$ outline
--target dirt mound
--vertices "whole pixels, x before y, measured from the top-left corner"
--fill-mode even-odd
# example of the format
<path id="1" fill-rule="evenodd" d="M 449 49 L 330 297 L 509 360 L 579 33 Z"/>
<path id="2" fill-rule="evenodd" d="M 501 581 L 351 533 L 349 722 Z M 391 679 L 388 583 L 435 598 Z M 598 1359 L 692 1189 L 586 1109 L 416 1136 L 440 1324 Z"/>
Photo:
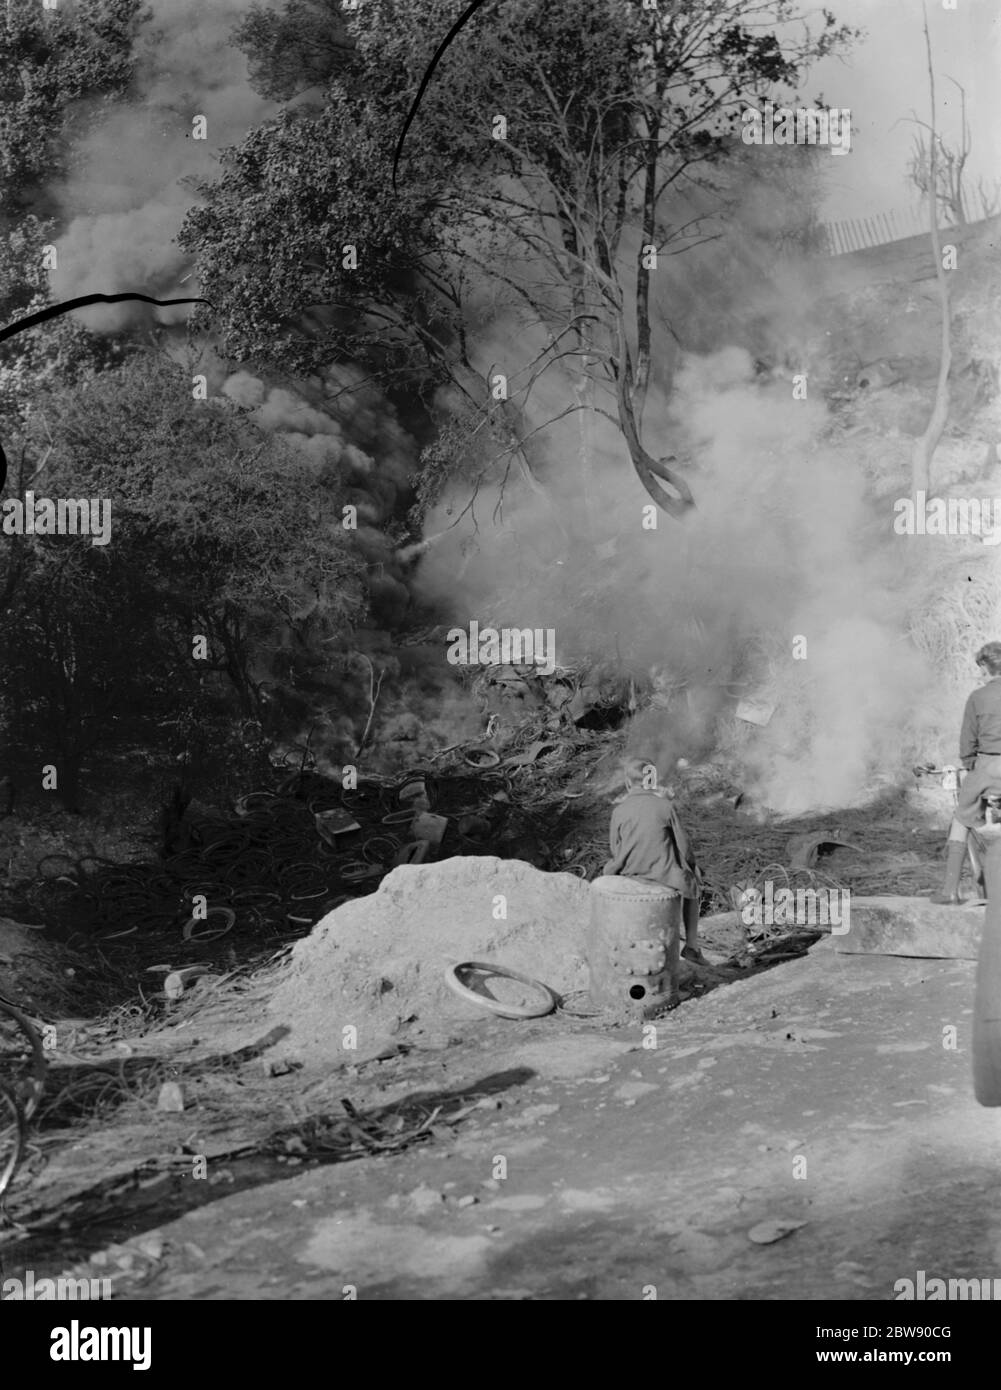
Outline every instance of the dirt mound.
<path id="1" fill-rule="evenodd" d="M 450 992 L 442 979 L 446 966 L 468 959 L 505 965 L 542 981 L 561 995 L 588 985 L 582 942 L 589 908 L 589 885 L 573 875 L 544 873 L 524 862 L 493 857 L 455 857 L 433 865 L 401 866 L 386 877 L 375 894 L 344 905 L 324 918 L 293 950 L 291 962 L 270 1003 L 270 1013 L 292 1030 L 282 1049 L 308 1062 L 324 1061 L 353 1062 L 375 1054 L 392 1039 L 437 1042 L 448 1034 L 448 1023 L 485 1015 Z M 357 1028 L 356 1048 L 345 1047 L 346 1029 Z"/>

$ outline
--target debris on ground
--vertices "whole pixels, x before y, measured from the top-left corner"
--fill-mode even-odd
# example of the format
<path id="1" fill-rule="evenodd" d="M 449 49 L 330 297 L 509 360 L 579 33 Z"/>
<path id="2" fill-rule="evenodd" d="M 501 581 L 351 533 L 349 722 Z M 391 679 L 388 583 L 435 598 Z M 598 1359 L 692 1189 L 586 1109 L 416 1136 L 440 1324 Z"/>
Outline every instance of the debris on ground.
<path id="1" fill-rule="evenodd" d="M 804 1220 L 772 1219 L 757 1224 L 748 1231 L 748 1237 L 754 1244 L 772 1244 L 786 1237 L 807 1224 Z"/>
<path id="2" fill-rule="evenodd" d="M 166 998 L 174 1000 L 182 998 L 188 985 L 197 980 L 202 980 L 211 974 L 207 966 L 193 966 L 168 973 L 164 981 L 164 994 Z"/>
<path id="3" fill-rule="evenodd" d="M 413 1049 L 453 1043 L 457 1019 L 483 1029 L 499 1024 L 517 1046 L 532 1024 L 496 1020 L 449 994 L 444 971 L 477 959 L 513 968 L 557 991 L 561 1002 L 521 1061 L 545 1074 L 578 1075 L 624 1045 L 580 1030 L 607 1025 L 589 1002 L 581 941 L 589 890 L 607 858 L 614 769 L 627 741 L 615 722 L 635 697 L 633 688 L 591 685 L 583 720 L 572 702 L 587 684 L 578 673 L 557 672 L 551 681 L 514 672 L 530 693 L 519 719 L 492 714 L 482 742 L 457 744 L 393 776 L 367 774 L 350 787 L 307 766 L 235 801 L 232 811 L 190 804 L 182 843 L 154 863 L 114 863 L 91 852 L 45 850 L 33 880 L 3 883 L 3 910 L 33 926 L 0 922 L 0 987 L 55 1027 L 52 1076 L 13 1196 L 74 1181 L 58 1156 L 67 1144 L 100 1146 L 114 1116 L 117 1162 L 128 1156 L 132 1177 L 148 1159 L 149 1116 L 162 1094 L 175 1104 L 156 1118 L 160 1138 L 209 1109 L 213 1132 L 198 1139 L 200 1153 L 263 1155 L 283 1165 L 397 1153 L 411 1142 L 448 1142 L 466 1105 L 500 1105 L 494 1098 L 396 1113 L 369 1110 L 363 1124 L 336 1095 L 307 1121 L 281 1127 L 291 1093 L 309 1085 L 312 1070 L 347 1066 L 346 1077 L 395 1076 Z M 804 953 L 821 931 L 743 924 L 739 910 L 760 899 L 766 883 L 909 895 L 937 888 L 941 833 L 900 794 L 840 813 L 771 820 L 742 813 L 741 789 L 725 766 L 681 758 L 671 772 L 680 811 L 705 874 L 700 934 L 710 965 L 683 971 L 680 996 L 687 1001 Z M 258 1047 L 222 1041 L 214 1054 L 167 1061 L 176 1029 L 196 1025 L 178 1040 L 202 1041 L 235 1003 L 246 1027 L 271 1007 L 276 1028 Z M 141 1194 L 192 1161 L 176 1135 L 140 1183 Z M 793 834 L 825 851 L 790 865 L 786 850 Z M 211 1182 L 234 1181 L 220 1169 Z"/>
<path id="4" fill-rule="evenodd" d="M 168 1080 L 161 1087 L 157 1099 L 157 1109 L 166 1112 L 182 1112 L 185 1107 L 183 1092 L 179 1084 Z"/>
<path id="5" fill-rule="evenodd" d="M 833 832 L 815 832 L 793 836 L 785 849 L 790 869 L 813 870 L 822 851 L 842 847 L 858 851 L 861 847 L 839 837 Z"/>

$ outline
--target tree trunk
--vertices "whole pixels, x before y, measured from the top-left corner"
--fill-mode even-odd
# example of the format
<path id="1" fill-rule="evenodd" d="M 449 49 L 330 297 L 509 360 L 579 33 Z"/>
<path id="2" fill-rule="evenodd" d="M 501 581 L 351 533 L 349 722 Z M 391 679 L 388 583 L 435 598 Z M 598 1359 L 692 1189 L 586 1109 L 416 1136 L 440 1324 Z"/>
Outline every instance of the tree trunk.
<path id="1" fill-rule="evenodd" d="M 660 148 L 660 115 L 656 114 L 647 118 L 641 241 L 637 258 L 636 307 L 637 352 L 630 397 L 633 418 L 638 433 L 642 428 L 642 421 L 649 385 L 652 337 L 649 309 L 650 271 L 645 262 L 644 246 L 656 246 L 657 238 L 656 204 Z M 663 85 L 658 81 L 655 90 L 654 113 L 660 113 L 663 99 Z"/>
<path id="2" fill-rule="evenodd" d="M 572 388 L 577 409 L 578 439 L 578 466 L 579 486 L 576 530 L 582 533 L 589 543 L 593 542 L 593 511 L 591 503 L 592 473 L 592 435 L 594 400 L 594 386 L 589 372 L 592 362 L 588 349 L 592 346 L 592 324 L 585 316 L 588 312 L 586 300 L 587 284 L 585 268 L 586 250 L 581 244 L 576 227 L 564 220 L 562 227 L 562 239 L 568 254 L 571 316 L 577 348 L 577 362 L 572 378 Z"/>
<path id="3" fill-rule="evenodd" d="M 929 34 L 925 16 L 924 33 L 925 37 L 931 101 L 930 174 L 929 184 L 930 234 L 941 303 L 941 334 L 940 363 L 933 410 L 925 431 L 914 443 L 912 451 L 912 489 L 915 494 L 929 491 L 931 461 L 945 427 L 950 402 L 949 379 L 951 364 L 950 303 L 946 271 L 943 266 L 939 233 L 936 190 L 938 174 L 934 75 Z"/>
<path id="4" fill-rule="evenodd" d="M 633 408 L 632 371 L 624 324 L 619 324 L 619 354 L 617 372 L 617 405 L 619 422 L 636 472 L 644 487 L 659 509 L 679 520 L 695 505 L 691 491 L 683 477 L 667 465 L 674 460 L 673 456 L 656 460 L 646 451 L 641 442 Z M 674 491 L 669 493 L 657 479 L 663 479 Z"/>
<path id="5" fill-rule="evenodd" d="M 592 360 L 585 350 L 590 344 L 590 325 L 581 323 L 579 328 L 578 339 L 581 350 L 580 369 L 574 376 L 573 391 L 577 409 L 578 435 L 578 460 L 580 515 L 579 528 L 586 541 L 592 545 L 594 538 L 594 510 L 592 502 L 593 471 L 594 465 L 592 438 L 593 434 L 595 385 L 589 370 Z"/>

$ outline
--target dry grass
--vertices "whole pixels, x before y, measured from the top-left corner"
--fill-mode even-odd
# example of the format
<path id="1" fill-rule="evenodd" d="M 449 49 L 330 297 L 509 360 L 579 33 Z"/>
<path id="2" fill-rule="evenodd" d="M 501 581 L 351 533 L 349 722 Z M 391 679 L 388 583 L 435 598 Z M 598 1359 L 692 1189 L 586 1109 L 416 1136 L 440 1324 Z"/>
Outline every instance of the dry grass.
<path id="1" fill-rule="evenodd" d="M 927 825 L 927 815 L 900 794 L 883 797 L 869 807 L 812 814 L 770 824 L 757 824 L 736 813 L 713 808 L 689 807 L 682 814 L 704 872 L 706 888 L 702 911 L 726 911 L 731 909 L 730 888 L 739 883 L 753 883 L 760 887 L 767 877 L 781 886 L 846 888 L 859 895 L 919 895 L 939 886 L 940 859 L 950 807 L 943 799 L 942 828 Z M 838 849 L 821 855 L 814 871 L 789 869 L 787 847 L 793 836 L 824 833 L 860 846 L 860 850 Z"/>
<path id="2" fill-rule="evenodd" d="M 964 683 L 972 680 L 975 651 L 1001 629 L 1001 563 L 993 548 L 981 547 L 962 558 L 960 565 L 945 559 L 928 573 L 924 591 L 916 595 L 915 607 L 908 628 L 908 638 L 934 668 L 948 678 Z"/>

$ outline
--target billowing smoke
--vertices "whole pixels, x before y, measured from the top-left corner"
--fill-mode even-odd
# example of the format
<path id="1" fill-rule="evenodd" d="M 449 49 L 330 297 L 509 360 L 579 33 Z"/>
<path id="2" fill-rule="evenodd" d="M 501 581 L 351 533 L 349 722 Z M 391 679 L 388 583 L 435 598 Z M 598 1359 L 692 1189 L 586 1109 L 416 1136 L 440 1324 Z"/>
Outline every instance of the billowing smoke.
<path id="1" fill-rule="evenodd" d="M 924 726 L 917 714 L 930 678 L 927 666 L 905 639 L 908 617 L 887 505 L 874 502 L 862 456 L 833 430 L 820 390 L 795 400 L 791 373 L 763 372 L 746 348 L 729 347 L 708 353 L 678 352 L 670 376 L 662 369 L 645 411 L 645 436 L 653 454 L 679 453 L 698 506 L 681 525 L 660 514 L 651 530 L 647 502 L 614 426 L 598 418 L 586 425 L 593 546 L 588 554 L 565 554 L 557 520 L 516 477 L 481 493 L 474 518 L 459 516 L 464 491 L 445 498 L 429 522 L 430 532 L 444 532 L 424 561 L 420 578 L 426 593 L 453 605 L 455 616 L 500 626 L 556 628 L 559 660 L 613 663 L 653 692 L 631 723 L 630 741 L 668 767 L 678 758 L 723 760 L 758 801 L 784 813 L 851 804 L 891 779 L 919 753 Z M 581 490 L 579 416 L 552 425 L 543 475 L 564 515 L 577 504 Z M 533 387 L 530 426 L 555 417 L 572 399 L 570 382 L 555 371 Z M 517 335 L 497 330 L 483 357 L 506 363 L 513 379 L 522 365 L 509 357 Z M 770 326 L 773 340 L 798 351 L 788 332 L 790 305 L 777 300 Z M 736 314 L 748 303 L 738 288 L 731 293 Z M 757 289 L 753 314 L 768 328 Z M 464 576 L 458 602 L 454 576 Z"/>
<path id="2" fill-rule="evenodd" d="M 883 513 L 872 503 L 864 472 L 851 449 L 825 438 L 826 412 L 822 404 L 794 399 L 790 382 L 757 383 L 749 356 L 736 350 L 704 358 L 687 360 L 677 376 L 674 409 L 699 461 L 699 514 L 692 519 L 689 549 L 699 552 L 691 598 L 694 614 L 708 632 L 728 630 L 727 647 L 709 655 L 736 683 L 729 695 L 758 696 L 775 712 L 765 727 L 725 718 L 716 730 L 717 742 L 727 742 L 761 798 L 780 811 L 795 812 L 816 805 L 847 805 L 869 790 L 877 767 L 894 774 L 907 750 L 910 720 L 900 718 L 916 704 L 928 676 L 916 655 L 900 642 L 907 614 L 894 598 L 894 539 Z M 743 638 L 757 643 L 743 669 L 730 663 Z"/>
<path id="3" fill-rule="evenodd" d="M 312 464 L 318 489 L 335 480 L 339 496 L 357 511 L 357 526 L 352 535 L 366 567 L 369 612 L 366 624 L 313 644 L 297 679 L 310 693 L 310 711 L 299 728 L 288 732 L 299 748 L 307 742 L 320 770 L 330 772 L 347 762 L 359 762 L 368 770 L 399 770 L 462 738 L 476 738 L 483 726 L 477 709 L 442 658 L 441 644 L 412 642 L 400 646 L 399 635 L 414 627 L 421 614 L 415 608 L 409 565 L 401 560 L 397 538 L 401 519 L 412 502 L 411 479 L 417 466 L 418 444 L 398 420 L 392 406 L 358 369 L 342 365 L 294 386 L 272 384 L 247 370 L 221 373 L 218 361 L 210 363 L 211 388 L 248 411 L 252 421 L 269 433 L 278 434 Z M 360 749 L 360 736 L 371 716 L 373 737 Z"/>
<path id="4" fill-rule="evenodd" d="M 427 535 L 436 536 L 415 579 L 399 548 L 418 448 L 382 397 L 345 366 L 308 385 L 274 384 L 218 363 L 213 386 L 288 437 L 323 477 L 335 469 L 358 510 L 358 541 L 370 572 L 372 630 L 351 634 L 364 669 L 352 671 L 327 745 L 340 757 L 366 717 L 366 672 L 383 673 L 378 738 L 420 751 L 477 731 L 482 721 L 445 664 L 442 640 L 400 651 L 391 639 L 426 604 L 426 616 L 523 628 L 555 628 L 559 661 L 591 658 L 629 675 L 648 695 L 633 723 L 631 740 L 667 765 L 679 757 L 725 759 L 762 801 L 785 812 L 852 802 L 920 751 L 920 708 L 929 673 L 905 638 L 907 619 L 887 517 L 871 500 L 863 458 L 832 437 L 816 362 L 804 342 L 819 292 L 817 263 L 774 254 L 777 208 L 807 232 L 797 200 L 755 191 L 751 178 L 741 230 L 709 255 L 688 252 L 656 277 L 655 330 L 663 345 L 645 413 L 644 438 L 654 455 L 680 453 L 699 508 L 681 525 L 662 515 L 645 524 L 645 497 L 614 426 L 599 416 L 562 418 L 533 447 L 551 504 L 517 472 L 483 483 L 470 513 L 468 483 L 453 488 L 427 520 Z M 143 50 L 137 103 L 115 109 L 81 147 L 77 173 L 59 192 L 67 224 L 52 285 L 56 296 L 129 289 L 184 294 L 188 268 L 172 239 L 195 195 L 186 179 L 212 174 L 214 156 L 272 110 L 248 87 L 245 60 L 227 41 L 250 1 L 154 0 L 155 20 Z M 478 332 L 477 363 L 506 371 L 514 386 L 542 343 L 521 325 L 503 317 Z M 556 369 L 533 384 L 528 428 L 561 415 L 573 400 L 571 381 Z M 568 518 L 590 514 L 592 545 L 583 555 L 568 548 Z M 791 372 L 811 372 L 810 400 L 793 400 Z M 750 699 L 766 711 L 757 725 L 736 716 Z M 103 309 L 97 322 L 107 331 L 124 320 Z M 207 119 L 207 140 L 193 140 L 197 115 Z"/>
<path id="5" fill-rule="evenodd" d="M 416 466 L 417 446 L 411 435 L 402 427 L 391 404 L 365 380 L 362 370 L 340 365 L 311 380 L 294 386 L 272 384 L 243 369 L 227 375 L 218 385 L 218 391 L 248 411 L 253 422 L 268 433 L 277 433 L 314 467 L 317 484 L 336 478 L 341 496 L 358 512 L 352 534 L 368 567 L 368 585 L 374 623 L 388 630 L 402 626 L 412 600 L 391 534 L 395 522 L 411 502 L 410 479 Z"/>
<path id="6" fill-rule="evenodd" d="M 275 110 L 250 89 L 244 56 L 228 42 L 234 26 L 250 7 L 250 0 L 221 0 L 208 6 L 196 0 L 152 0 L 153 19 L 140 36 L 136 100 L 116 106 L 77 147 L 76 172 L 57 192 L 66 227 L 57 244 L 58 267 L 52 274 L 53 296 L 60 299 L 97 292 L 110 293 L 132 290 L 185 294 L 186 260 L 173 241 L 185 213 L 195 198 L 189 180 L 211 176 L 218 150 L 241 139 L 249 128 Z M 116 308 L 86 310 L 88 324 L 107 332 L 128 322 L 135 310 Z M 167 323 L 171 313 L 183 318 L 190 310 L 161 311 Z M 205 117 L 204 140 L 193 120 Z"/>

